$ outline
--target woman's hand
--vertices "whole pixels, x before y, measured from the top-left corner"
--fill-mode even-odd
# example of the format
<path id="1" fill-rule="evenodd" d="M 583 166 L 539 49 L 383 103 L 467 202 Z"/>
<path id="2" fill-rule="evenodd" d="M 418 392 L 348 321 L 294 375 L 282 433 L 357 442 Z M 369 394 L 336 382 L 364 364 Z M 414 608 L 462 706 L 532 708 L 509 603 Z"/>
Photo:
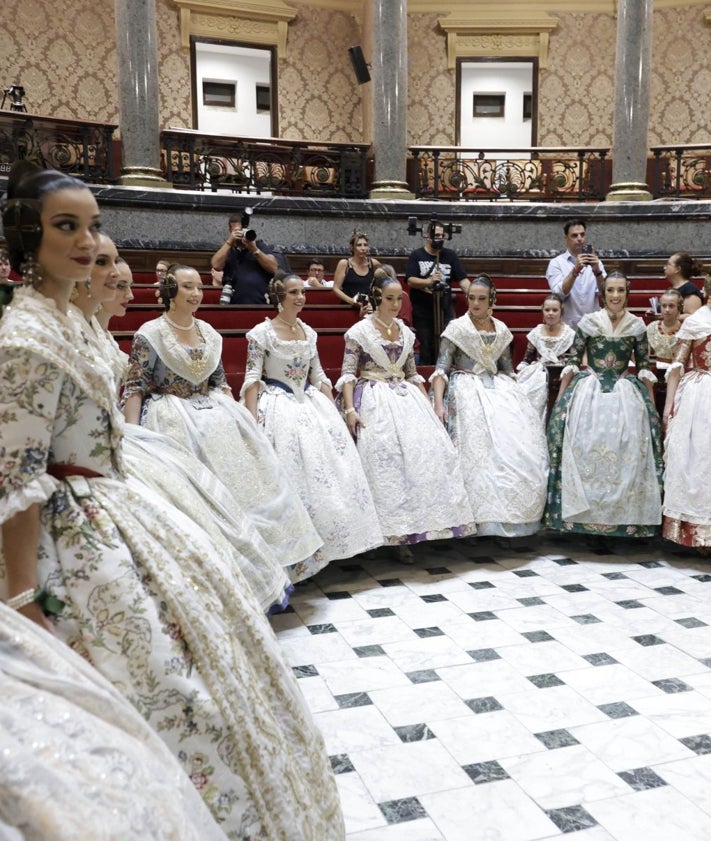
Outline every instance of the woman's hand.
<path id="1" fill-rule="evenodd" d="M 46 631 L 54 636 L 56 636 L 55 628 L 43 612 L 40 606 L 35 601 L 19 609 L 18 612 L 38 625 Z"/>
<path id="2" fill-rule="evenodd" d="M 444 424 L 446 424 L 446 412 L 443 403 L 435 403 L 434 408 L 435 413 L 438 419 Z"/>
<path id="3" fill-rule="evenodd" d="M 365 424 L 360 417 L 356 410 L 346 414 L 346 423 L 351 434 L 355 439 L 357 436 L 358 427 L 365 427 Z"/>

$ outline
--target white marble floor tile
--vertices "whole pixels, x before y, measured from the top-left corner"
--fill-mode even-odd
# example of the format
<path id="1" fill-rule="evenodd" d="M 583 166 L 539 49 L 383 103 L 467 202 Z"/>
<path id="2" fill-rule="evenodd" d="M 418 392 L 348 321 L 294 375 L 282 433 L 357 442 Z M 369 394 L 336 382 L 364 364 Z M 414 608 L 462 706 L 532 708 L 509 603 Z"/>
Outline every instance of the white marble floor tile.
<path id="1" fill-rule="evenodd" d="M 467 591 L 459 591 L 448 594 L 449 601 L 465 613 L 482 611 L 486 610 L 497 611 L 521 607 L 520 603 L 512 596 L 496 587 L 489 589 L 474 589 L 470 587 Z M 491 576 L 485 580 L 496 580 L 494 576 Z"/>
<path id="2" fill-rule="evenodd" d="M 469 655 L 446 636 L 442 635 L 387 644 L 383 645 L 386 655 L 404 672 L 427 669 L 434 669 L 471 662 Z"/>
<path id="3" fill-rule="evenodd" d="M 346 835 L 346 841 L 446 841 L 429 818 L 388 826 L 380 827 L 376 829 Z M 597 839 L 591 839 L 591 841 L 597 841 Z"/>
<path id="4" fill-rule="evenodd" d="M 429 725 L 430 729 L 456 760 L 459 764 L 464 765 L 498 759 L 503 757 L 525 755 L 545 750 L 543 744 L 509 712 L 504 710 L 487 713 L 473 714 L 467 717 L 433 722 Z"/>
<path id="5" fill-rule="evenodd" d="M 304 696 L 311 712 L 314 713 L 339 709 L 338 704 L 321 676 L 299 678 L 298 685 Z"/>
<path id="6" fill-rule="evenodd" d="M 442 681 L 413 685 L 408 680 L 408 685 L 390 689 L 382 689 L 369 692 L 370 698 L 391 725 L 397 727 L 421 723 L 428 723 L 438 720 L 456 718 L 470 714 L 471 710 L 453 690 Z"/>
<path id="7" fill-rule="evenodd" d="M 353 752 L 349 755 L 353 765 L 369 793 L 377 803 L 412 797 L 420 798 L 424 794 L 452 789 L 461 789 L 474 786 L 472 781 L 441 744 L 434 739 L 422 742 L 402 743 L 395 745 L 386 745 L 366 751 Z"/>
<path id="8" fill-rule="evenodd" d="M 367 790 L 363 782 L 356 772 L 340 773 L 335 777 L 345 821 L 346 833 L 356 833 L 383 827 L 387 823 L 382 812 Z"/>
<path id="9" fill-rule="evenodd" d="M 311 625 L 336 621 L 350 621 L 357 620 L 364 621 L 370 618 L 362 605 L 354 599 L 329 600 L 322 597 L 318 599 L 312 598 L 291 604 L 299 617 L 306 625 Z"/>
<path id="10" fill-rule="evenodd" d="M 568 686 L 554 686 L 543 690 L 537 689 L 511 695 L 500 695 L 496 698 L 506 710 L 514 715 L 526 727 L 533 733 L 538 733 L 556 729 L 569 728 L 610 719 L 594 705 L 585 699 L 575 690 Z"/>
<path id="11" fill-rule="evenodd" d="M 398 666 L 385 656 L 374 656 L 339 662 L 332 662 L 324 663 L 318 666 L 319 673 L 323 678 L 329 690 L 335 695 L 339 695 L 357 692 L 368 692 L 372 690 L 396 687 L 408 687 L 413 685 Z"/>
<path id="12" fill-rule="evenodd" d="M 377 584 L 377 588 L 353 593 L 353 600 L 367 610 L 386 607 L 396 611 L 399 606 L 408 604 L 412 605 L 425 604 L 408 587 L 399 585 L 383 587 Z"/>
<path id="13" fill-rule="evenodd" d="M 673 788 L 666 786 L 611 799 L 587 804 L 586 808 L 601 825 L 618 841 L 708 841 L 711 837 L 711 817 Z"/>
<path id="14" fill-rule="evenodd" d="M 659 696 L 636 699 L 633 707 L 640 713 L 676 738 L 680 739 L 692 736 L 711 733 L 711 704 L 708 697 L 696 691 L 687 691 Z"/>
<path id="15" fill-rule="evenodd" d="M 677 790 L 705 812 L 711 815 L 711 798 L 708 793 L 711 789 L 711 753 L 673 762 L 669 762 L 658 765 L 652 766 L 653 770 L 672 787 Z"/>
<path id="16" fill-rule="evenodd" d="M 396 612 L 399 618 L 407 625 L 412 628 L 439 626 L 444 622 L 460 619 L 463 611 L 451 601 L 424 603 L 419 599 L 415 602 L 397 606 Z M 449 593 L 448 598 L 457 594 Z"/>
<path id="17" fill-rule="evenodd" d="M 559 675 L 567 670 L 581 668 L 589 663 L 560 643 L 555 641 L 528 643 L 515 646 L 508 646 L 500 649 L 499 653 L 501 657 L 516 668 L 525 676 L 547 673 L 554 673 Z"/>
<path id="18" fill-rule="evenodd" d="M 657 725 L 641 716 L 632 716 L 569 729 L 575 738 L 615 772 L 630 770 L 648 766 L 656 763 L 689 757 L 693 753 L 679 741 Z"/>
<path id="19" fill-rule="evenodd" d="M 433 821 L 448 841 L 532 841 L 555 834 L 557 829 L 550 819 L 521 789 L 512 779 L 481 785 L 462 791 L 452 791 L 421 796 L 420 800 Z"/>
<path id="20" fill-rule="evenodd" d="M 569 671 L 565 673 L 565 684 L 576 690 L 591 703 L 595 705 L 627 701 L 634 707 L 634 699 L 658 696 L 667 697 L 665 693 L 650 682 L 636 674 L 624 665 L 618 664 L 611 664 L 598 667 Z"/>
<path id="21" fill-rule="evenodd" d="M 499 619 L 495 619 L 484 621 L 476 621 L 466 616 L 452 621 L 446 621 L 439 624 L 440 629 L 459 646 L 466 650 L 476 650 L 484 648 L 497 648 L 508 645 L 517 645 L 522 643 L 524 639 L 521 634 Z"/>
<path id="22" fill-rule="evenodd" d="M 556 628 L 552 633 L 555 639 L 577 654 L 581 655 L 605 652 L 609 653 L 613 649 L 625 648 L 638 649 L 638 643 L 631 639 L 624 629 L 601 622 L 582 624 L 575 622 L 569 626 Z M 593 617 L 598 615 L 592 612 Z"/>
<path id="23" fill-rule="evenodd" d="M 505 770 L 542 809 L 555 809 L 588 803 L 593 801 L 629 794 L 630 788 L 619 776 L 581 745 L 573 745 L 523 757 L 503 758 L 500 763 Z"/>
<path id="24" fill-rule="evenodd" d="M 324 737 L 328 755 L 334 755 L 372 749 L 384 745 L 402 744 L 399 738 L 377 708 L 371 705 L 361 707 L 340 709 L 335 711 L 327 711 L 315 714 L 314 719 Z"/>
<path id="25" fill-rule="evenodd" d="M 697 660 L 680 651 L 676 648 L 667 644 L 647 646 L 639 646 L 638 650 L 625 648 L 610 653 L 620 662 L 647 680 L 653 680 L 697 674 L 706 670 Z"/>
<path id="26" fill-rule="evenodd" d="M 685 653 L 695 658 L 711 658 L 711 627 L 691 628 L 686 628 L 676 623 L 672 623 L 661 635 L 666 641 Z M 680 613 L 680 617 L 696 617 L 696 613 L 692 614 L 685 612 Z"/>
<path id="27" fill-rule="evenodd" d="M 346 622 L 338 621 L 337 625 L 338 631 L 348 644 L 354 647 L 416 639 L 413 629 L 406 624 L 397 616 L 378 617 L 369 622 L 357 621 L 350 621 Z"/>
<path id="28" fill-rule="evenodd" d="M 356 661 L 358 657 L 353 650 L 338 633 L 327 633 L 323 634 L 311 634 L 307 637 L 302 635 L 296 636 L 288 636 L 279 640 L 285 658 L 289 666 L 295 666 L 311 664 L 316 665 L 336 661 L 351 660 Z"/>
<path id="29" fill-rule="evenodd" d="M 466 699 L 501 695 L 528 691 L 532 684 L 516 669 L 502 659 L 437 669 L 437 673 L 461 698 Z"/>
<path id="30" fill-rule="evenodd" d="M 642 600 L 645 606 L 671 619 L 687 616 L 696 616 L 699 611 L 703 611 L 707 606 L 707 601 L 694 595 L 685 594 L 666 596 L 653 593 L 650 597 Z M 676 587 L 680 588 L 684 586 L 682 583 L 678 582 Z"/>
<path id="31" fill-rule="evenodd" d="M 576 624 L 573 620 L 553 607 L 547 604 L 542 605 L 524 606 L 501 611 L 499 615 L 503 621 L 519 632 L 539 630 L 541 629 L 551 631 L 560 627 L 571 626 Z"/>

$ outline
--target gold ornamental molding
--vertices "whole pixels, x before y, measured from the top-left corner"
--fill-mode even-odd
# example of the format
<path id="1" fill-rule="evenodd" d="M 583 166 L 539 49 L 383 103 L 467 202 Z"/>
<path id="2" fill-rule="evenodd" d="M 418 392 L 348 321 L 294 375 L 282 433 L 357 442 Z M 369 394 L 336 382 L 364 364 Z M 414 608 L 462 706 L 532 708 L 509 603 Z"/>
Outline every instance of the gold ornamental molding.
<path id="1" fill-rule="evenodd" d="M 263 46 L 276 46 L 279 59 L 286 55 L 288 25 L 297 15 L 297 10 L 281 0 L 252 0 L 252 2 L 240 2 L 240 0 L 172 0 L 179 9 L 180 19 L 180 37 L 182 47 L 189 48 L 191 36 L 232 40 Z"/>
<path id="2" fill-rule="evenodd" d="M 471 10 L 466 16 L 450 16 L 437 20 L 447 37 L 448 68 L 455 70 L 457 58 L 488 57 L 519 57 L 538 56 L 540 69 L 546 68 L 548 57 L 550 32 L 558 26 L 559 19 L 545 13 L 533 14 L 522 5 L 517 9 L 502 9 L 498 11 Z"/>

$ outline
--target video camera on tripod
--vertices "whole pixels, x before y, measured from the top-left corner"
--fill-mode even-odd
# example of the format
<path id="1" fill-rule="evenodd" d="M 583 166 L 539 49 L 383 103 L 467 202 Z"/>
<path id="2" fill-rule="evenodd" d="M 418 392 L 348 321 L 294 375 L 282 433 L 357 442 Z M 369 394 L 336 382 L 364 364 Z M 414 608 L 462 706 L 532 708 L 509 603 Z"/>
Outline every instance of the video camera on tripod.
<path id="1" fill-rule="evenodd" d="M 451 241 L 453 234 L 461 234 L 463 225 L 450 222 L 444 223 L 435 216 L 431 217 L 429 222 L 419 224 L 416 216 L 409 216 L 407 230 L 409 235 L 414 236 L 420 233 L 430 241 L 432 249 L 436 252 L 435 266 L 433 272 L 437 271 L 439 267 L 439 255 L 446 241 Z M 444 280 L 438 280 L 430 288 L 432 292 L 444 292 L 448 290 L 448 285 Z M 438 237 L 438 229 L 441 229 L 441 233 Z"/>

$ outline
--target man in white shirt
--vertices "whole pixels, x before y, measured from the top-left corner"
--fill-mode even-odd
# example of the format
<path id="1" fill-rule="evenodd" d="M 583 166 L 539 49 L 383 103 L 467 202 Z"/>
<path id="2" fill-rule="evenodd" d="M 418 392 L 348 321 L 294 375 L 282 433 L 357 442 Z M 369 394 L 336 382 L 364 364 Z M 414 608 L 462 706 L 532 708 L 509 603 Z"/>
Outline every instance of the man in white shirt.
<path id="1" fill-rule="evenodd" d="M 583 315 L 599 309 L 598 295 L 603 293 L 603 284 L 606 274 L 603 264 L 595 254 L 590 246 L 585 247 L 586 235 L 586 222 L 581 219 L 573 219 L 565 223 L 564 231 L 567 250 L 550 261 L 545 275 L 551 290 L 563 296 L 565 303 L 563 321 L 574 329 Z"/>

